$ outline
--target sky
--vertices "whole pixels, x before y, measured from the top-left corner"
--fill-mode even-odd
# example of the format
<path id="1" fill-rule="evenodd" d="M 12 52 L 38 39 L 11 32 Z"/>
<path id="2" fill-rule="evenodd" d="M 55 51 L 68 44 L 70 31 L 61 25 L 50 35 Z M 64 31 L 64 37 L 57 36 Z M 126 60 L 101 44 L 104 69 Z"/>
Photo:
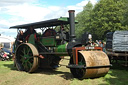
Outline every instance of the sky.
<path id="1" fill-rule="evenodd" d="M 68 10 L 75 10 L 75 14 L 76 14 L 82 11 L 84 6 L 89 2 L 87 1 L 91 1 L 91 2 L 93 5 L 96 4 L 97 0 L 4 0 L 0 0 L 0 34 L 4 34 L 3 35 L 15 37 L 17 33 L 17 30 L 15 29 L 9 29 L 9 27 L 17 25 L 25 24 L 30 23 L 41 21 L 47 20 L 50 19 L 58 18 L 62 16 L 64 17 L 68 17 Z"/>

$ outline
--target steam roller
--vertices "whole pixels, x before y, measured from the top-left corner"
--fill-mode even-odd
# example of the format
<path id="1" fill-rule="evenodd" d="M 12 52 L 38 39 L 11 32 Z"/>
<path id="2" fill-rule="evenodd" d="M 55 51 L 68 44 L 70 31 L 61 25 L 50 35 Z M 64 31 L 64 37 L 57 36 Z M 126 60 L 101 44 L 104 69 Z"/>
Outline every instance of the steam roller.
<path id="1" fill-rule="evenodd" d="M 81 79 L 88 78 L 92 78 L 104 76 L 107 74 L 111 65 L 109 61 L 108 56 L 102 51 L 102 47 L 98 47 L 90 46 L 89 44 L 85 43 L 81 43 L 81 42 L 76 40 L 75 33 L 75 23 L 79 23 L 75 20 L 74 15 L 75 10 L 69 10 L 69 18 L 62 17 L 55 19 L 48 20 L 44 21 L 26 24 L 9 27 L 11 28 L 24 29 L 29 30 L 29 27 L 33 27 L 33 29 L 41 29 L 43 33 L 32 33 L 27 36 L 27 40 L 25 36 L 25 42 L 24 42 L 20 44 L 17 44 L 17 38 L 14 45 L 14 51 L 15 59 L 14 61 L 18 70 L 21 71 L 29 72 L 30 73 L 34 72 L 39 68 L 48 68 L 55 69 L 58 67 L 59 63 L 62 58 L 62 56 L 69 56 L 70 58 L 69 64 L 65 67 L 69 68 L 72 74 L 75 78 Z M 63 30 L 65 27 L 69 27 L 70 25 L 70 28 L 68 32 L 66 32 Z M 56 28 L 60 28 L 60 30 L 58 32 L 54 29 Z M 87 38 L 86 41 L 87 43 Z"/>
<path id="2" fill-rule="evenodd" d="M 104 76 L 108 73 L 110 65 L 110 63 L 108 57 L 104 52 L 100 51 L 78 51 L 78 59 L 76 60 L 72 57 L 70 60 L 70 64 L 67 66 L 71 69 L 70 70 L 74 77 L 81 79 L 88 78 L 92 78 Z"/>

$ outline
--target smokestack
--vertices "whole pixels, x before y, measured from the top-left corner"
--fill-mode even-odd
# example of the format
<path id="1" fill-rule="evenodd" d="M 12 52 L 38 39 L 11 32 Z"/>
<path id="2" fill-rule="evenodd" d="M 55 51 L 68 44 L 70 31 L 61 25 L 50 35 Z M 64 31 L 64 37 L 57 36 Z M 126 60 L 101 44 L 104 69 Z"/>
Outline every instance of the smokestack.
<path id="1" fill-rule="evenodd" d="M 70 39 L 69 37 L 70 41 L 71 42 L 75 42 L 76 38 L 75 33 L 75 17 L 74 16 L 75 10 L 71 10 L 67 11 L 69 12 L 69 17 L 70 29 Z"/>

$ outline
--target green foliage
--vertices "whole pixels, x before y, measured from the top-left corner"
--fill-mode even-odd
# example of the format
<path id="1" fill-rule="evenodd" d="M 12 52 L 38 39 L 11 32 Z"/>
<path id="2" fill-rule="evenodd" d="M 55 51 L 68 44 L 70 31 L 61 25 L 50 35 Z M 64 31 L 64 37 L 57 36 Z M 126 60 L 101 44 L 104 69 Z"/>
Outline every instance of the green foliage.
<path id="1" fill-rule="evenodd" d="M 121 30 L 125 30 L 125 27 L 121 24 L 121 20 L 122 22 L 124 15 L 123 17 L 124 11 L 125 2 L 124 4 L 123 1 L 124 0 L 117 0 L 119 1 L 111 0 L 100 0 L 98 4 L 96 4 L 93 10 L 92 19 L 92 23 L 91 32 L 96 35 L 97 35 L 97 39 L 103 39 L 105 38 L 105 34 L 109 31 Z"/>
<path id="2" fill-rule="evenodd" d="M 86 30 L 87 32 L 89 28 L 90 29 L 91 18 L 91 14 L 93 6 L 91 2 L 87 2 L 89 3 L 87 5 L 83 7 L 83 11 L 77 14 L 76 19 L 76 21 L 77 19 L 79 23 L 76 25 L 76 31 L 77 37 L 80 37 L 82 33 L 83 34 Z"/>
<path id="3" fill-rule="evenodd" d="M 125 0 L 125 5 L 126 3 L 125 8 L 124 18 L 122 24 L 126 25 L 127 28 L 128 24 L 128 0 Z"/>
<path id="4" fill-rule="evenodd" d="M 93 5 L 89 2 L 84 8 L 84 10 L 77 15 L 76 18 L 79 22 L 80 23 L 76 26 L 77 30 L 76 28 L 76 34 L 78 34 L 82 33 L 86 31 L 91 32 L 89 33 L 93 34 L 93 38 L 96 39 L 104 39 L 107 32 L 118 30 L 127 30 L 128 28 L 127 29 L 128 20 L 127 15 L 128 17 L 128 4 L 126 4 L 126 1 L 128 0 L 100 0 L 93 8 Z"/>

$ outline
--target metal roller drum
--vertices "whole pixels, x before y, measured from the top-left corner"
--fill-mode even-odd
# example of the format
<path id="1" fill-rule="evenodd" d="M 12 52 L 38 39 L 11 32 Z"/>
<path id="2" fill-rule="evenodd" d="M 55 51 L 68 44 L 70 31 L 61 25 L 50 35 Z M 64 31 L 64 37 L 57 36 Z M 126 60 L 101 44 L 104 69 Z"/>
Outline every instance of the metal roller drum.
<path id="1" fill-rule="evenodd" d="M 88 78 L 92 78 L 104 76 L 108 73 L 110 65 L 110 63 L 108 57 L 104 52 L 100 51 L 79 51 L 78 54 L 78 65 L 83 66 L 85 67 L 79 68 L 70 68 L 70 70 L 74 77 L 81 79 Z M 71 57 L 70 64 L 74 64 L 73 60 Z"/>
<path id="2" fill-rule="evenodd" d="M 84 57 L 85 61 L 85 66 L 88 67 L 99 66 L 103 66 L 110 65 L 110 63 L 108 57 L 104 52 L 100 51 L 79 51 L 79 55 L 82 55 Z M 104 76 L 108 73 L 109 69 L 109 67 L 105 68 L 107 67 L 104 67 L 100 68 L 92 68 L 88 69 L 90 68 L 84 69 L 86 70 L 84 75 L 83 78 L 92 78 L 97 77 Z"/>

